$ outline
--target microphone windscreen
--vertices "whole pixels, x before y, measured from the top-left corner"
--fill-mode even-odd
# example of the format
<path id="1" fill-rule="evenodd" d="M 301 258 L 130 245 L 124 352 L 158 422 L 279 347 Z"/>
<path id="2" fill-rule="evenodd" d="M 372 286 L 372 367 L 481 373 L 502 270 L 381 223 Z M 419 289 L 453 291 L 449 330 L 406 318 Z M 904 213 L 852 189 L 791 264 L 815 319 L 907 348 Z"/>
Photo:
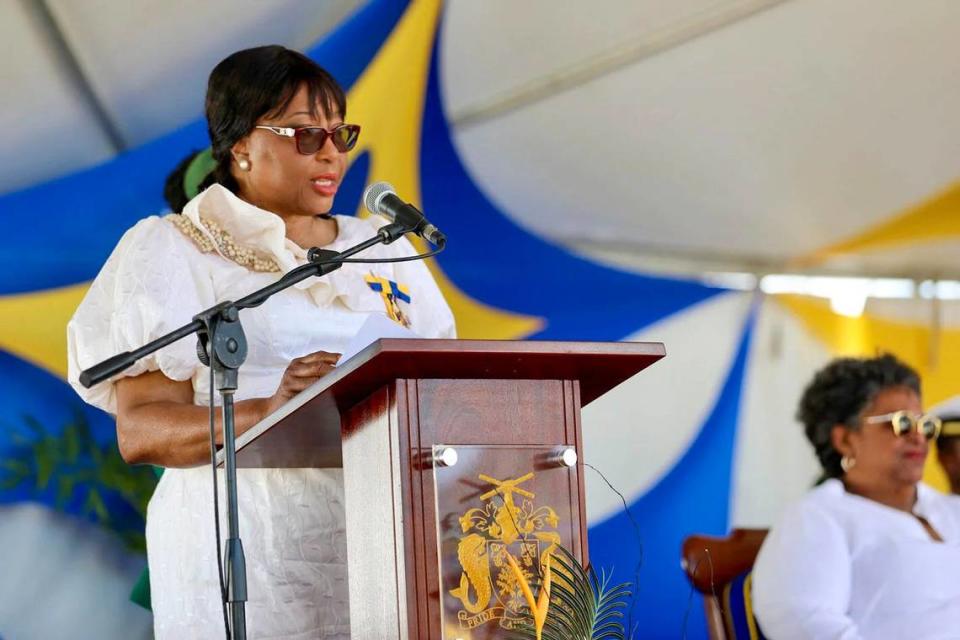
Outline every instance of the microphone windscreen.
<path id="1" fill-rule="evenodd" d="M 364 192 L 363 199 L 364 205 L 368 211 L 374 214 L 385 215 L 379 209 L 379 201 L 386 193 L 395 193 L 393 186 L 389 182 L 381 181 L 369 185 Z"/>

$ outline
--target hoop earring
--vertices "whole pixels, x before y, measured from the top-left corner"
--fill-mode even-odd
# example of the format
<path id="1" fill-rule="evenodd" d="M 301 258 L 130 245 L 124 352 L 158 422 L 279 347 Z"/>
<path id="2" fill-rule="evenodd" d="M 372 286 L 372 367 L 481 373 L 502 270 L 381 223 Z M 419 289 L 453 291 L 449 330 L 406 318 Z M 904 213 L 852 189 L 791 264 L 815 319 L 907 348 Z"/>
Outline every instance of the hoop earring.
<path id="1" fill-rule="evenodd" d="M 243 171 L 250 171 L 250 163 L 246 158 L 242 158 L 238 160 L 238 164 L 239 168 Z"/>
<path id="2" fill-rule="evenodd" d="M 855 465 L 855 457 L 845 455 L 841 458 L 840 465 L 844 473 L 848 473 Z"/>

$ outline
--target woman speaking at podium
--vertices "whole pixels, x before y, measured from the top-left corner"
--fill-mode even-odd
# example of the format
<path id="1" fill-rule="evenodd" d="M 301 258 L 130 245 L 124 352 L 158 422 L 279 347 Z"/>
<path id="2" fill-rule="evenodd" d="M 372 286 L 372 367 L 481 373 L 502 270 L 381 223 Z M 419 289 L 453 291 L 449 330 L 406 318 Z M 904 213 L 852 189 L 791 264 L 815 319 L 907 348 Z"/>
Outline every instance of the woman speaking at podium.
<path id="1" fill-rule="evenodd" d="M 119 448 L 127 463 L 157 465 L 166 469 L 147 510 L 147 542 L 156 638 L 213 638 L 225 633 L 214 534 L 208 422 L 209 370 L 198 362 L 193 340 L 181 340 L 138 362 L 120 377 L 85 390 L 78 382 L 78 372 L 118 352 L 132 350 L 190 321 L 194 314 L 224 300 L 238 298 L 278 279 L 282 273 L 306 262 L 306 248 L 345 249 L 377 234 L 375 221 L 328 214 L 346 168 L 346 155 L 357 142 L 361 127 L 347 122 L 345 94 L 327 72 L 303 55 L 278 45 L 234 52 L 215 67 L 208 82 L 206 113 L 215 168 L 180 214 L 146 218 L 126 232 L 100 272 L 68 326 L 70 382 L 87 402 L 116 415 Z M 345 345 L 370 314 L 385 314 L 424 337 L 455 337 L 453 317 L 423 262 L 345 265 L 325 277 L 306 280 L 240 315 L 250 347 L 236 394 L 236 429 L 240 434 L 330 371 Z M 340 469 L 240 469 L 238 473 L 239 519 L 246 557 L 249 598 L 246 608 L 248 636 L 306 640 L 349 637 L 343 485 Z M 403 240 L 369 249 L 362 257 L 388 258 L 415 254 L 410 242 Z"/>

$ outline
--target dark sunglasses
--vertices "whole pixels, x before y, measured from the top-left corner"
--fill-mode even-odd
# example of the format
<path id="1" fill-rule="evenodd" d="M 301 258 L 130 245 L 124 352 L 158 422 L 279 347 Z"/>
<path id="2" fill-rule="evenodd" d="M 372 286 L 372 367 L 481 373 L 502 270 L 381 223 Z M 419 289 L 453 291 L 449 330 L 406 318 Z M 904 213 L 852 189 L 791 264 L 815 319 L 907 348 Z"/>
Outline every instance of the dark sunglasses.
<path id="1" fill-rule="evenodd" d="M 917 415 L 902 411 L 864 418 L 862 422 L 873 424 L 891 424 L 894 432 L 897 436 L 903 436 L 915 430 L 929 440 L 937 438 L 941 432 L 942 422 L 938 417 L 931 415 Z"/>
<path id="2" fill-rule="evenodd" d="M 353 149 L 358 139 L 361 126 L 353 124 L 340 124 L 329 130 L 321 127 L 300 127 L 296 128 L 265 125 L 256 125 L 255 129 L 265 129 L 278 135 L 295 139 L 297 151 L 305 155 L 311 155 L 317 153 L 324 145 L 329 136 L 332 140 L 334 145 L 339 152 L 345 153 Z"/>

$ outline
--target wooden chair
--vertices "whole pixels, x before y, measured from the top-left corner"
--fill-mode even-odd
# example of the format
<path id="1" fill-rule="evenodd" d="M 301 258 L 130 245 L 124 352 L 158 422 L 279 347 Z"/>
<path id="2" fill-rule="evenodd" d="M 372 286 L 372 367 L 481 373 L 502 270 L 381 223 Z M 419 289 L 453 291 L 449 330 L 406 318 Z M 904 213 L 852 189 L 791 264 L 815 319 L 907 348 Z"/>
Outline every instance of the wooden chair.
<path id="1" fill-rule="evenodd" d="M 752 606 L 748 599 L 751 582 L 749 573 L 761 545 L 767 533 L 768 529 L 734 529 L 728 537 L 715 537 L 700 535 L 689 536 L 683 543 L 681 565 L 692 584 L 703 596 L 707 626 L 711 640 L 722 640 L 763 639 L 762 634 L 752 614 Z"/>

